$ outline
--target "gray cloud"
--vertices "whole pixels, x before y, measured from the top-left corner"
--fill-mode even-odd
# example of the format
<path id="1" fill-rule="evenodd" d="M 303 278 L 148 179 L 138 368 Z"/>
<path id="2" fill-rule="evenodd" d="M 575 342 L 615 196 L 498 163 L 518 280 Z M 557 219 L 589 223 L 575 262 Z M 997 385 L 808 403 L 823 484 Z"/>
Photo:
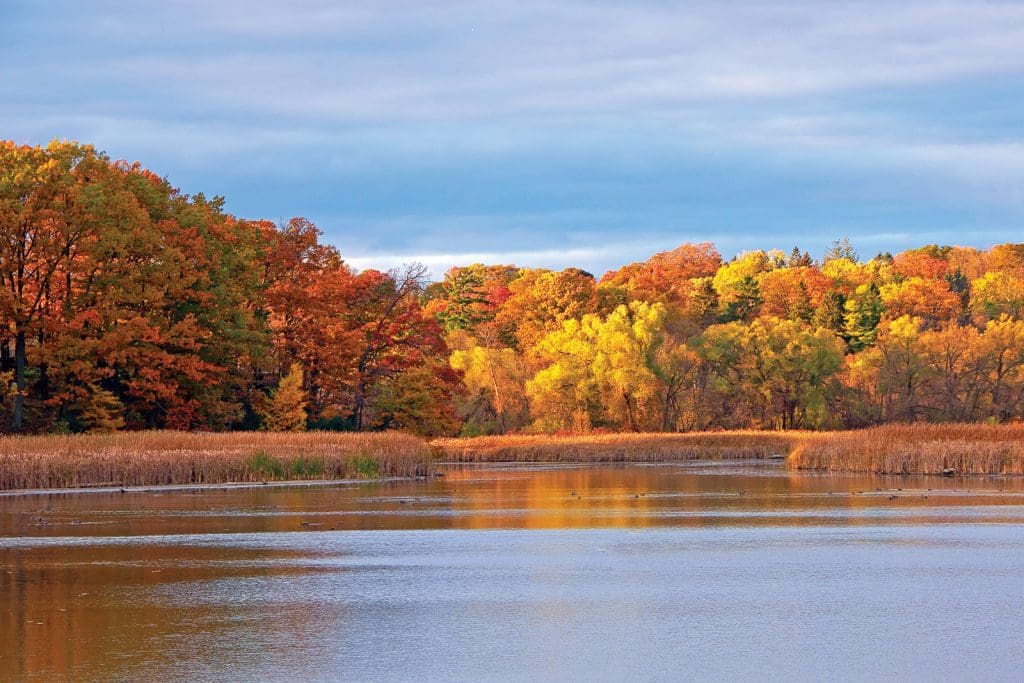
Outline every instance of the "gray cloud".
<path id="1" fill-rule="evenodd" d="M 682 236 L 745 244 L 733 231 L 751 228 L 762 213 L 775 226 L 790 220 L 805 227 L 775 234 L 780 241 L 808 236 L 809 211 L 838 231 L 899 237 L 884 221 L 934 220 L 925 198 L 973 197 L 973 207 L 954 206 L 963 220 L 995 219 L 992 235 L 1003 235 L 1024 200 L 1024 131 L 1013 117 L 994 123 L 977 101 L 988 97 L 996 110 L 1020 109 L 1015 92 L 1024 78 L 1024 4 L 1016 2 L 778 2 L 422 1 L 369 0 L 272 2 L 257 0 L 32 3 L 26 0 L 0 10 L 0 122 L 6 135 L 29 143 L 70 135 L 167 172 L 187 189 L 229 193 L 230 206 L 244 214 L 312 213 L 335 238 L 351 240 L 362 259 L 455 257 L 450 248 L 426 249 L 430 240 L 456 240 L 463 254 L 515 254 L 544 263 L 557 243 L 594 262 L 646 248 L 665 248 Z M 619 233 L 639 234 L 631 252 Z M 750 215 L 738 215 L 737 196 L 750 205 Z M 716 211 L 726 225 L 708 230 Z M 588 246 L 586 240 L 602 240 L 615 248 Z M 839 196 L 830 216 L 828 191 Z"/>

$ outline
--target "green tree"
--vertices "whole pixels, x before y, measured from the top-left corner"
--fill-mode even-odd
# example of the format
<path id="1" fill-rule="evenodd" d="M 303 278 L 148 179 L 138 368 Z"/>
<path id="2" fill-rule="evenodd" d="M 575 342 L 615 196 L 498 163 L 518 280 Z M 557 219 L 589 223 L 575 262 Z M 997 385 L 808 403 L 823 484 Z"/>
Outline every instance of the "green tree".
<path id="1" fill-rule="evenodd" d="M 436 313 L 436 317 L 446 331 L 461 330 L 472 330 L 480 323 L 493 318 L 493 312 L 488 310 L 486 293 L 483 288 L 485 280 L 484 266 L 478 265 L 453 269 L 447 272 L 442 285 L 445 307 Z"/>
<path id="2" fill-rule="evenodd" d="M 844 304 L 845 313 L 844 318 L 843 336 L 847 341 L 852 351 L 856 352 L 871 346 L 877 338 L 878 328 L 884 309 L 880 291 L 874 282 L 858 287 L 855 292 Z"/>
<path id="3" fill-rule="evenodd" d="M 731 298 L 726 302 L 721 316 L 723 322 L 728 322 L 740 320 L 748 320 L 755 316 L 762 302 L 759 285 L 755 277 L 747 275 L 736 283 Z"/>

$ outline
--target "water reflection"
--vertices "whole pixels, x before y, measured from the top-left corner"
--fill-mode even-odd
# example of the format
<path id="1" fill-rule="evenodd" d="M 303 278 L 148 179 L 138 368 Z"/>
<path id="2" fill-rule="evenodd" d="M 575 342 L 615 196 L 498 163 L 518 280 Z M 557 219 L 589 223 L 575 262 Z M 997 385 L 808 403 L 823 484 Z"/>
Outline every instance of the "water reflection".
<path id="1" fill-rule="evenodd" d="M 791 473 L 777 465 L 688 465 L 683 464 L 580 467 L 462 466 L 445 468 L 444 477 L 427 480 L 320 486 L 235 488 L 153 492 L 73 493 L 0 497 L 0 536 L 105 536 L 137 534 L 275 532 L 302 530 L 565 528 L 678 526 L 940 523 L 965 519 L 988 522 L 1020 522 L 1024 483 L 1020 478 L 985 477 L 961 479 Z"/>
<path id="2" fill-rule="evenodd" d="M 1024 483 L 1014 478 L 956 479 L 793 474 L 773 464 L 568 467 L 459 466 L 427 481 L 141 493 L 73 493 L 0 497 L 0 680 L 181 678 L 202 679 L 629 678 L 641 670 L 653 679 L 700 677 L 760 678 L 775 672 L 797 678 L 823 678 L 861 671 L 867 677 L 1012 678 L 1021 663 L 1017 608 L 1024 596 Z M 984 634 L 1002 632 L 1008 650 L 993 651 Z M 942 625 L 938 639 L 918 627 L 922 623 Z M 878 643 L 899 644 L 879 657 Z M 798 656 L 800 652 L 828 653 L 817 658 Z"/>

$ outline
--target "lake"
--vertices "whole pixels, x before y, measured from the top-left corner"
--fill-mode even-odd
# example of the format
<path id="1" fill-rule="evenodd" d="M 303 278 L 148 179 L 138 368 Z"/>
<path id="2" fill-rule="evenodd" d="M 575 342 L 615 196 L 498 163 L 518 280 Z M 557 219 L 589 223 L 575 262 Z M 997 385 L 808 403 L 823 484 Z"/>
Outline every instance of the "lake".
<path id="1" fill-rule="evenodd" d="M 875 679 L 1020 680 L 1024 665 L 1024 480 L 1017 478 L 882 477 L 793 473 L 772 462 L 579 466 L 452 466 L 430 480 L 120 492 L 69 492 L 0 496 L 0 680 L 486 680 Z"/>

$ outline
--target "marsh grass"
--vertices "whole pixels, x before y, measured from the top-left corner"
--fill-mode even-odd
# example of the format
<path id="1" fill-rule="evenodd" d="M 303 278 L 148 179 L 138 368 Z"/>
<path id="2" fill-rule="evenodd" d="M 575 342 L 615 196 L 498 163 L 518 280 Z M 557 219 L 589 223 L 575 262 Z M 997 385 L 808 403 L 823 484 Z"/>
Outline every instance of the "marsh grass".
<path id="1" fill-rule="evenodd" d="M 116 486 L 148 486 L 247 482 L 421 476 L 429 473 L 432 458 L 452 462 L 522 462 L 589 463 L 748 459 L 785 456 L 791 469 L 863 472 L 886 474 L 1024 474 L 1024 425 L 919 425 L 890 425 L 845 432 L 787 432 L 741 431 L 670 434 L 600 434 L 573 436 L 515 435 L 433 440 L 429 445 L 417 437 L 398 433 L 357 434 L 330 432 L 284 433 L 241 432 L 227 433 L 129 432 L 102 435 L 0 436 L 0 490 Z"/>
<path id="2" fill-rule="evenodd" d="M 123 432 L 101 435 L 0 436 L 0 490 L 100 486 L 142 486 L 274 481 L 290 479 L 335 479 L 426 475 L 429 471 L 432 450 L 418 437 L 393 432 L 364 434 L 325 432 L 287 433 L 244 432 L 223 433 Z"/>
<path id="3" fill-rule="evenodd" d="M 912 425 L 888 425 L 863 430 L 824 432 L 791 431 L 787 432 L 743 431 L 666 434 L 618 434 L 573 436 L 515 435 L 436 440 L 431 443 L 439 459 L 455 462 L 642 462 L 763 458 L 784 455 L 790 469 L 860 472 L 889 474 L 1024 474 L 1024 425 L 949 424 L 945 425 L 916 424 Z"/>
<path id="4" fill-rule="evenodd" d="M 631 433 L 566 436 L 534 435 L 513 435 L 434 440 L 431 444 L 438 458 L 450 462 L 644 462 L 700 460 L 752 459 L 786 455 L 803 433 L 751 431 L 675 433 Z"/>
<path id="5" fill-rule="evenodd" d="M 796 443 L 787 459 L 790 468 L 835 471 L 866 472 L 882 474 L 973 474 L 992 475 L 1005 474 L 1024 475 L 1024 425 L 943 424 L 937 425 L 915 424 L 911 425 L 889 425 L 861 430 L 841 432 L 810 433 Z"/>

